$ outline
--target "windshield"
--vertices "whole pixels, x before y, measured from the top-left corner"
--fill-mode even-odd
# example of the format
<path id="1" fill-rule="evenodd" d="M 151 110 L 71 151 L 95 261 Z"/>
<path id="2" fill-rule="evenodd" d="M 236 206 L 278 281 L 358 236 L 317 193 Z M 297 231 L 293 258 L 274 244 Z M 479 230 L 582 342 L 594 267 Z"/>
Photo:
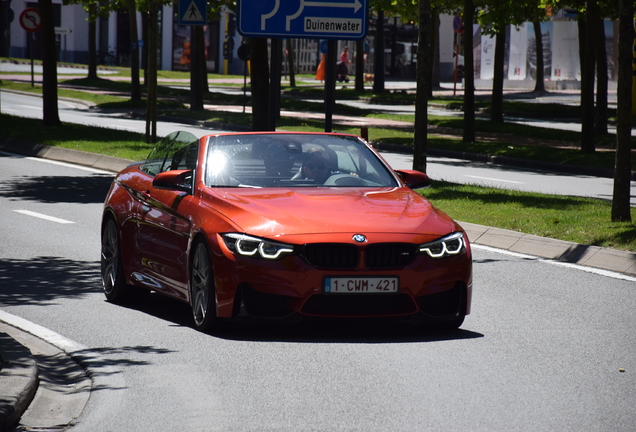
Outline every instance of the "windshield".
<path id="1" fill-rule="evenodd" d="M 398 185 L 393 175 L 361 139 L 351 136 L 320 134 L 272 134 L 225 135 L 210 137 L 206 166 L 205 181 L 207 186 L 240 187 L 397 187 Z"/>

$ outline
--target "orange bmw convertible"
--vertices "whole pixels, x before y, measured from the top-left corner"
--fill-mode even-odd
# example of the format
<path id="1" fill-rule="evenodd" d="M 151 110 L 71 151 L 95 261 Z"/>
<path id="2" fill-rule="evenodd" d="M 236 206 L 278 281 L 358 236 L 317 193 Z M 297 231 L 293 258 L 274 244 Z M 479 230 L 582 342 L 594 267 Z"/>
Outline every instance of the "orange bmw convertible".
<path id="1" fill-rule="evenodd" d="M 174 132 L 158 143 L 145 161 L 128 166 L 115 177 L 105 201 L 101 231 L 101 273 L 106 299 L 117 304 L 153 290 L 190 304 L 195 328 L 202 331 L 212 331 L 219 322 L 240 317 L 272 319 L 299 317 L 346 318 L 402 317 L 423 325 L 449 329 L 460 327 L 471 308 L 472 284 L 472 259 L 469 241 L 461 226 L 415 191 L 431 185 L 427 174 L 410 170 L 393 170 L 371 146 L 358 136 L 332 133 L 257 132 L 204 135 L 200 139 L 187 132 Z"/>

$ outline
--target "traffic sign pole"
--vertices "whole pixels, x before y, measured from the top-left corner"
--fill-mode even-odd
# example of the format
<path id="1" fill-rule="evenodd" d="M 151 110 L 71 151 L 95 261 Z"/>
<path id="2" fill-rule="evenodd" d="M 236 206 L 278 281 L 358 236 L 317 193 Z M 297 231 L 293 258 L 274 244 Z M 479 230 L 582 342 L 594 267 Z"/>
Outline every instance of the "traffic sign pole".
<path id="1" fill-rule="evenodd" d="M 31 41 L 29 49 L 30 54 L 31 66 L 31 84 L 34 88 L 34 59 L 33 46 L 35 42 L 35 32 L 40 29 L 41 23 L 41 17 L 38 9 L 32 8 L 26 8 L 20 15 L 19 20 L 20 24 L 24 30 L 30 33 L 31 37 Z"/>
<path id="2" fill-rule="evenodd" d="M 33 47 L 35 43 L 35 35 L 32 31 L 32 33 L 30 33 L 31 38 L 31 42 L 29 48 L 30 55 L 31 73 L 31 86 L 34 87 L 34 58 Z"/>
<path id="3" fill-rule="evenodd" d="M 336 65 L 337 57 L 337 40 L 329 40 L 327 43 L 327 62 L 325 70 L 325 132 L 332 132 L 333 126 L 332 117 L 333 119 L 333 108 L 335 100 Z"/>

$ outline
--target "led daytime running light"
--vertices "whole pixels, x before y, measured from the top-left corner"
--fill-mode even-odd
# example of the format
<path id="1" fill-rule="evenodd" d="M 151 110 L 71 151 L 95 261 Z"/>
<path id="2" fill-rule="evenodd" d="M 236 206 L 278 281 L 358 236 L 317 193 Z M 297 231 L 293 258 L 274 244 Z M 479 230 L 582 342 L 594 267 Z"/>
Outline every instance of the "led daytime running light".
<path id="1" fill-rule="evenodd" d="M 278 258 L 283 254 L 293 253 L 293 246 L 272 242 L 257 238 L 241 234 L 231 234 L 222 234 L 229 249 L 243 256 L 251 256 L 260 255 L 260 257 L 273 260 Z"/>
<path id="2" fill-rule="evenodd" d="M 463 251 L 465 246 L 462 232 L 456 232 L 444 238 L 433 242 L 420 245 L 419 251 L 427 253 L 431 258 L 440 258 L 453 255 L 457 255 Z"/>

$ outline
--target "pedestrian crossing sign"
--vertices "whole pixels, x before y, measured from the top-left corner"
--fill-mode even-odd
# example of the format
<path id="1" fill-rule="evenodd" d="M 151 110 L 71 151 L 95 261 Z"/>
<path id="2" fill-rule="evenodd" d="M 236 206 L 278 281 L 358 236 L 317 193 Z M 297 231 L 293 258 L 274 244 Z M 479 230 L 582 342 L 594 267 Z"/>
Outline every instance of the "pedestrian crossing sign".
<path id="1" fill-rule="evenodd" d="M 206 0 L 179 0 L 179 8 L 178 23 L 181 25 L 203 25 L 207 24 L 207 10 L 206 6 L 207 2 Z"/>

